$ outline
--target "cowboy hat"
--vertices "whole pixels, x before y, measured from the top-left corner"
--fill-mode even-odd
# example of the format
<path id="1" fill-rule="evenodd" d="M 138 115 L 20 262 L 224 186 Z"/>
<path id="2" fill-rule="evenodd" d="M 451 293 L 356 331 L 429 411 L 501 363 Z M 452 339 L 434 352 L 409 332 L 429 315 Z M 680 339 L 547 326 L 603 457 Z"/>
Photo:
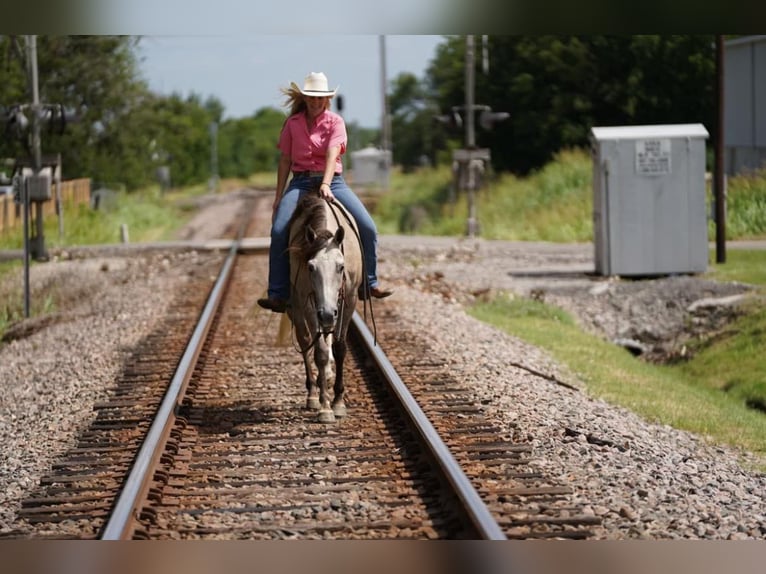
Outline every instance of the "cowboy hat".
<path id="1" fill-rule="evenodd" d="M 291 82 L 291 86 L 305 96 L 332 97 L 336 94 L 338 87 L 333 90 L 328 90 L 328 80 L 324 73 L 318 72 L 311 72 L 305 79 L 303 89 L 299 88 L 294 82 Z"/>

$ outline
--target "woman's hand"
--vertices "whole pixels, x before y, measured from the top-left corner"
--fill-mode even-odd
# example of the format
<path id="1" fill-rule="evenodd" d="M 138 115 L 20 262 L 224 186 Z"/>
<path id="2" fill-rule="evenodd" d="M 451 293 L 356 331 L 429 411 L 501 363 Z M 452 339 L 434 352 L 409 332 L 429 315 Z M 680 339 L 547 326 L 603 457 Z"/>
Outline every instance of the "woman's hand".
<path id="1" fill-rule="evenodd" d="M 319 190 L 320 197 L 321 197 L 330 202 L 334 201 L 334 196 L 331 189 L 330 185 L 326 183 L 321 183 Z"/>
<path id="2" fill-rule="evenodd" d="M 340 154 L 341 147 L 339 144 L 334 146 L 328 147 L 325 162 L 324 174 L 322 183 L 320 184 L 319 193 L 321 197 L 330 202 L 334 201 L 334 196 L 332 192 L 330 182 L 333 179 L 336 168 L 336 163 L 337 159 Z"/>

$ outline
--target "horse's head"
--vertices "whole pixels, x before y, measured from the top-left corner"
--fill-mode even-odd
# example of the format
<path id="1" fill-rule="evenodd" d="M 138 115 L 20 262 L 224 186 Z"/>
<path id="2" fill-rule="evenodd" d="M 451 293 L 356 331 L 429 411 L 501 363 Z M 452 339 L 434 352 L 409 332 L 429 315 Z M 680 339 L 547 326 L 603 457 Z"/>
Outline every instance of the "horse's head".
<path id="1" fill-rule="evenodd" d="M 313 256 L 308 259 L 307 266 L 309 277 L 313 291 L 319 328 L 324 334 L 333 331 L 338 317 L 340 294 L 344 283 L 345 269 L 344 257 L 341 247 L 344 236 L 344 229 L 340 226 L 334 234 L 328 230 L 324 230 L 317 234 L 309 225 L 306 229 L 306 238 L 309 244 L 319 246 Z"/>

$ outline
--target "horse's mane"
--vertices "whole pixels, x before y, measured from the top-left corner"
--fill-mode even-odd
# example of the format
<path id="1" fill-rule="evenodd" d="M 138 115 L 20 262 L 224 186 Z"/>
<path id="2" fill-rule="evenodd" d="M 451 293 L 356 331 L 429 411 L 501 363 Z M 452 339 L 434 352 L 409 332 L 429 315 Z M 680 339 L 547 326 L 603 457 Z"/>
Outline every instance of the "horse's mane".
<path id="1" fill-rule="evenodd" d="M 293 225 L 298 224 L 304 229 L 310 227 L 314 230 L 316 238 L 312 243 L 308 242 L 305 232 L 296 233 L 289 246 L 289 250 L 301 253 L 305 259 L 309 259 L 328 244 L 335 234 L 327 228 L 327 220 L 325 208 L 326 200 L 314 194 L 305 194 L 299 201 L 287 227 L 292 230 Z"/>

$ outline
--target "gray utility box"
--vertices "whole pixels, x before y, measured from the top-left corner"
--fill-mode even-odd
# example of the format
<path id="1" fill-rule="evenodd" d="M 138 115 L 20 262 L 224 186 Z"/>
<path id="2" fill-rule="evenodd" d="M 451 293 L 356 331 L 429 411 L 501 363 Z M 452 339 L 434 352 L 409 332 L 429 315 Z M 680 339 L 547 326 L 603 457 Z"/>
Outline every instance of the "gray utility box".
<path id="1" fill-rule="evenodd" d="M 383 185 L 386 180 L 388 167 L 391 162 L 391 153 L 368 145 L 368 147 L 351 153 L 353 182 L 355 184 L 374 184 Z"/>
<path id="2" fill-rule="evenodd" d="M 708 251 L 705 175 L 705 143 L 708 133 L 702 124 L 593 127 L 591 131 L 593 166 L 593 220 L 596 273 L 603 275 L 644 276 L 703 272 L 707 269 Z"/>
<path id="3" fill-rule="evenodd" d="M 51 178 L 49 173 L 43 173 L 45 172 L 34 175 L 30 175 L 26 177 L 26 183 L 30 201 L 47 201 L 51 199 Z"/>

